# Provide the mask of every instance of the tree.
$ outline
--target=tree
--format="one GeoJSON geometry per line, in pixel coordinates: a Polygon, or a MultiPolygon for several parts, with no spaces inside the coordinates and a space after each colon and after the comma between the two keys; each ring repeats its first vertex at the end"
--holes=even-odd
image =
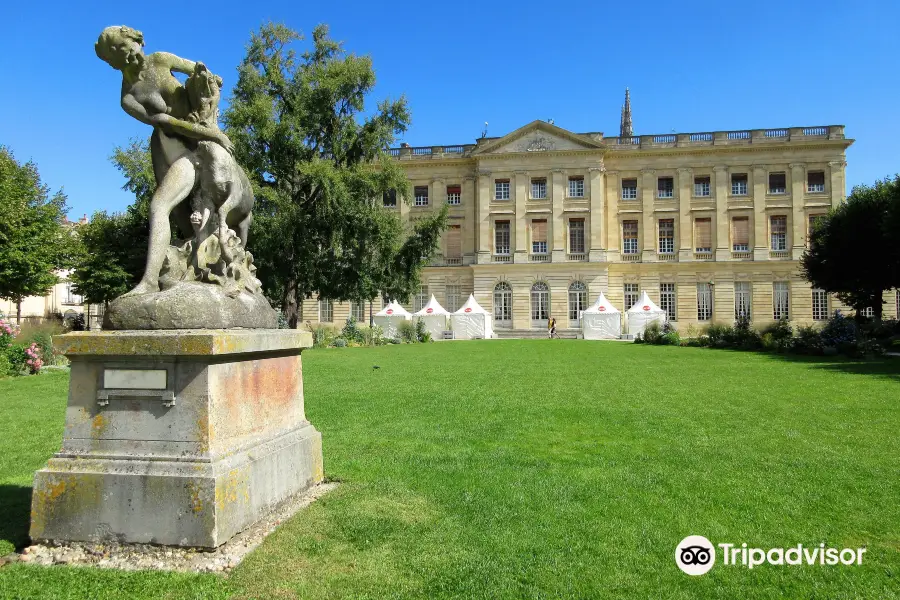
{"type": "Polygon", "coordinates": [[[63,226],[66,212],[66,196],[61,190],[50,196],[48,187],[42,183],[36,165],[31,162],[20,165],[8,148],[0,146],[0,297],[14,301],[17,307],[17,321],[21,323],[21,302],[25,297],[45,295],[59,280],[55,272],[69,264],[74,245],[68,229],[63,226]]]}
{"type": "Polygon", "coordinates": [[[858,320],[866,308],[872,307],[878,321],[882,316],[884,291],[898,286],[897,246],[900,242],[900,230],[890,225],[889,218],[893,211],[900,211],[900,177],[876,182],[874,186],[861,185],[854,188],[845,203],[832,210],[830,214],[817,220],[810,236],[810,244],[801,261],[803,274],[814,286],[835,294],[844,303],[854,308],[858,320]]]}
{"type": "Polygon", "coordinates": [[[116,147],[110,160],[127,180],[122,188],[135,194],[135,202],[128,207],[124,213],[109,214],[104,211],[96,212],[88,223],[79,227],[77,233],[80,244],[80,251],[75,261],[75,269],[71,276],[76,291],[89,303],[106,303],[132,289],[141,278],[145,264],[149,232],[149,204],[156,186],[149,149],[149,143],[145,140],[133,140],[125,147],[116,147]]]}
{"type": "Polygon", "coordinates": [[[360,119],[375,81],[371,58],[347,54],[339,43],[330,40],[325,25],[313,30],[312,47],[298,56],[291,46],[303,37],[282,25],[268,24],[252,35],[224,121],[235,148],[235,154],[253,182],[257,198],[250,240],[266,294],[282,307],[292,328],[298,321],[298,300],[316,294],[334,300],[372,301],[379,293],[406,300],[418,286],[421,269],[435,250],[447,221],[446,206],[405,229],[396,215],[382,206],[382,196],[394,190],[403,201],[409,201],[408,182],[401,168],[385,151],[409,125],[409,113],[405,99],[381,101],[371,116],[360,119]]]}

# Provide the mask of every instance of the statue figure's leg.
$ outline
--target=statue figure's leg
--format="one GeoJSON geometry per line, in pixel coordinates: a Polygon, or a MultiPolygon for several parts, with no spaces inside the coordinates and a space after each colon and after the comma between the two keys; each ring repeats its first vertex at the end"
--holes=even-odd
{"type": "Polygon", "coordinates": [[[196,182],[196,171],[192,160],[187,156],[182,156],[173,163],[158,186],[151,202],[150,211],[150,235],[145,272],[139,284],[128,294],[155,292],[159,290],[158,285],[159,273],[163,263],[171,235],[169,216],[173,209],[189,195],[196,182]]]}
{"type": "MultiPolygon", "coordinates": [[[[150,143],[151,155],[154,173],[158,186],[164,179],[166,174],[171,167],[166,158],[166,153],[162,143],[159,130],[154,128],[150,143]]],[[[193,237],[193,228],[190,220],[191,208],[188,203],[179,203],[172,210],[172,217],[182,239],[187,240],[193,237]]]]}
{"type": "Polygon", "coordinates": [[[246,248],[248,237],[249,229],[252,223],[253,219],[252,213],[250,213],[237,225],[237,229],[236,231],[241,241],[243,246],[246,248]]]}

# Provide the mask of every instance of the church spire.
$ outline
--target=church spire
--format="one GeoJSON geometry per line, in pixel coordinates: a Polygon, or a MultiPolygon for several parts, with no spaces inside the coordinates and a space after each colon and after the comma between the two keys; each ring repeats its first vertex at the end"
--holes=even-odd
{"type": "Polygon", "coordinates": [[[630,137],[634,136],[633,129],[630,96],[629,88],[626,87],[625,96],[625,102],[622,108],[620,126],[620,137],[630,137]]]}

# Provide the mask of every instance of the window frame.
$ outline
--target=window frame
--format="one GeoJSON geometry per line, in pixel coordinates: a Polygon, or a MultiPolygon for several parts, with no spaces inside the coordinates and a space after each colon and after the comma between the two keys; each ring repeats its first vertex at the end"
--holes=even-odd
{"type": "Polygon", "coordinates": [[[825,170],[818,170],[807,171],[807,176],[806,180],[807,186],[807,194],[822,194],[827,192],[826,183],[825,170]],[[822,184],[814,184],[810,183],[810,175],[814,174],[820,174],[822,177],[822,184]],[[821,189],[817,188],[821,187],[821,189]]]}
{"type": "Polygon", "coordinates": [[[695,176],[694,180],[693,197],[711,197],[711,176],[695,176]],[[701,180],[699,184],[697,181],[701,180]],[[697,185],[701,186],[699,189],[697,185]]]}
{"type": "Polygon", "coordinates": [[[499,281],[494,287],[492,295],[493,301],[493,307],[492,314],[494,323],[501,327],[511,327],[513,315],[512,290],[510,284],[505,281],[499,281]]]}
{"type": "Polygon", "coordinates": [[[551,313],[550,294],[550,287],[545,281],[537,281],[532,284],[530,292],[530,312],[532,327],[544,326],[548,320],[551,313]]]}
{"type": "Polygon", "coordinates": [[[788,228],[786,215],[769,215],[770,251],[777,252],[787,251],[787,230],[788,228]],[[776,231],[774,226],[776,221],[778,219],[779,224],[783,224],[783,231],[776,231]],[[781,243],[776,243],[777,240],[781,243]],[[775,247],[780,245],[782,247],[775,247]]]}
{"type": "Polygon", "coordinates": [[[790,284],[786,281],[775,281],[773,284],[773,320],[778,321],[783,319],[790,320],[790,284]]]}
{"type": "Polygon", "coordinates": [[[674,192],[675,189],[673,176],[657,176],[657,198],[662,199],[673,199],[675,195],[674,192]],[[662,187],[664,181],[668,181],[668,187],[666,188],[662,187]]]}
{"type": "Polygon", "coordinates": [[[750,252],[751,245],[750,238],[751,234],[750,217],[745,215],[731,216],[731,244],[732,252],[750,252]],[[746,221],[746,244],[736,244],[735,225],[735,221],[746,221]]]}
{"type": "Polygon", "coordinates": [[[318,321],[321,323],[334,323],[333,301],[325,298],[318,298],[318,321]],[[323,318],[327,315],[327,319],[323,318]]]}
{"type": "Polygon", "coordinates": [[[576,280],[570,283],[568,290],[568,314],[570,327],[578,327],[580,324],[581,313],[588,308],[587,291],[587,286],[581,281],[576,280]]]}
{"type": "Polygon", "coordinates": [[[583,176],[569,176],[567,190],[568,194],[567,198],[575,198],[579,199],[585,197],[585,185],[583,176]],[[573,183],[574,185],[574,191],[573,188],[573,183]]]}
{"type": "Polygon", "coordinates": [[[511,198],[511,184],[510,179],[501,179],[494,179],[494,201],[500,202],[509,201],[511,198]]]}
{"type": "Polygon", "coordinates": [[[429,192],[429,186],[425,185],[426,186],[414,186],[414,207],[425,207],[429,206],[430,201],[429,192]],[[422,192],[424,189],[424,195],[422,192]]]}
{"type": "Polygon", "coordinates": [[[567,224],[569,248],[569,254],[584,254],[586,251],[585,236],[585,218],[569,218],[567,224]],[[580,235],[580,249],[577,249],[573,239],[573,235],[578,234],[580,235]],[[572,224],[576,223],[580,226],[573,229],[572,224]]]}
{"type": "Polygon", "coordinates": [[[770,195],[785,195],[787,192],[787,173],[784,171],[772,171],[768,173],[767,184],[767,193],[770,195]],[[782,185],[780,187],[774,186],[773,188],[773,177],[781,177],[782,181],[782,185]]]}
{"type": "Polygon", "coordinates": [[[451,206],[461,206],[461,185],[448,185],[446,188],[447,204],[451,206]],[[452,189],[458,190],[454,192],[451,192],[452,189]]]}
{"type": "Polygon", "coordinates": [[[624,312],[634,306],[640,298],[640,287],[638,283],[629,282],[623,284],[623,290],[624,312]]]}
{"type": "Polygon", "coordinates": [[[638,178],[624,178],[621,180],[620,191],[620,196],[623,201],[636,200],[638,199],[638,178]],[[634,186],[625,186],[626,182],[634,182],[634,186]],[[626,190],[631,190],[627,195],[626,190]]]}
{"type": "Polygon", "coordinates": [[[673,322],[677,322],[677,288],[675,283],[671,282],[661,282],[659,294],[660,300],[660,308],[666,311],[667,319],[673,322]]]}
{"type": "Polygon", "coordinates": [[[452,313],[458,310],[462,305],[461,301],[462,293],[462,286],[458,284],[446,284],[445,289],[445,296],[446,310],[452,313]]]}
{"type": "Polygon", "coordinates": [[[639,222],[636,220],[623,220],[621,228],[622,230],[622,254],[633,255],[639,254],[639,222]],[[626,226],[632,224],[633,224],[634,232],[633,238],[626,236],[631,232],[626,230],[626,226]],[[633,241],[633,244],[627,243],[633,241]],[[633,248],[629,248],[633,245],[633,248]]]}
{"type": "Polygon", "coordinates": [[[829,299],[828,294],[825,290],[818,288],[813,288],[811,291],[812,317],[813,321],[827,321],[830,315],[829,306],[829,299]]]}
{"type": "Polygon", "coordinates": [[[660,254],[670,255],[675,253],[675,246],[674,242],[675,236],[675,221],[673,218],[657,219],[658,244],[657,251],[660,254]],[[663,226],[665,223],[668,236],[664,238],[664,231],[663,226]]]}
{"type": "Polygon", "coordinates": [[[535,200],[547,200],[547,177],[541,177],[539,178],[531,178],[530,199],[535,200]],[[535,195],[536,186],[543,189],[543,195],[535,195]]]}
{"type": "Polygon", "coordinates": [[[540,255],[545,255],[549,253],[549,247],[548,243],[549,239],[549,224],[548,219],[531,219],[529,223],[530,227],[530,232],[531,254],[540,255]],[[535,232],[536,224],[543,224],[544,241],[535,240],[535,232]]]}
{"type": "Polygon", "coordinates": [[[713,296],[713,292],[712,285],[707,282],[699,282],[697,285],[697,320],[700,322],[711,321],[714,313],[713,296]]]}
{"type": "Polygon", "coordinates": [[[498,220],[494,222],[494,249],[493,254],[499,256],[509,256],[511,253],[511,225],[509,220],[498,220]],[[500,236],[501,233],[505,233],[505,252],[498,251],[504,246],[499,242],[501,241],[500,236]]]}
{"type": "Polygon", "coordinates": [[[748,320],[752,318],[752,285],[750,281],[736,281],[734,284],[734,312],[736,321],[742,316],[747,318],[748,320]]]}
{"type": "Polygon", "coordinates": [[[748,173],[745,172],[741,173],[730,173],[731,195],[732,196],[744,197],[749,195],[749,177],[748,173]],[[740,191],[740,184],[743,183],[743,192],[740,191]]]}

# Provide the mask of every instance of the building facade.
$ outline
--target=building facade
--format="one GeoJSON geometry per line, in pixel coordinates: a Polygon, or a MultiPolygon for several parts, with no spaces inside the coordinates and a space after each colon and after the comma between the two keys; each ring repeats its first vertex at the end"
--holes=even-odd
{"type": "MultiPolygon", "coordinates": [[[[590,305],[601,291],[624,312],[646,291],[678,327],[733,322],[738,314],[747,314],[759,326],[783,317],[802,324],[825,320],[839,304],[823,292],[812,289],[800,274],[799,263],[813,221],[845,199],[845,151],[853,141],[845,137],[843,125],[631,136],[631,111],[625,102],[621,137],[604,138],[601,132],[574,133],[543,121],[534,121],[505,136],[480,139],[469,145],[392,148],[391,152],[408,174],[413,198],[408,204],[390,195],[383,202],[407,223],[449,204],[451,221],[438,255],[424,273],[422,290],[406,308],[417,311],[433,293],[449,311],[460,307],[470,292],[493,316],[496,331],[545,328],[548,315],[555,316],[562,327],[578,328],[579,312],[590,305]]],[[[349,314],[367,319],[369,307],[307,299],[302,313],[305,320],[341,323],[349,314]]],[[[884,315],[896,316],[899,302],[891,292],[884,315]]]]}

